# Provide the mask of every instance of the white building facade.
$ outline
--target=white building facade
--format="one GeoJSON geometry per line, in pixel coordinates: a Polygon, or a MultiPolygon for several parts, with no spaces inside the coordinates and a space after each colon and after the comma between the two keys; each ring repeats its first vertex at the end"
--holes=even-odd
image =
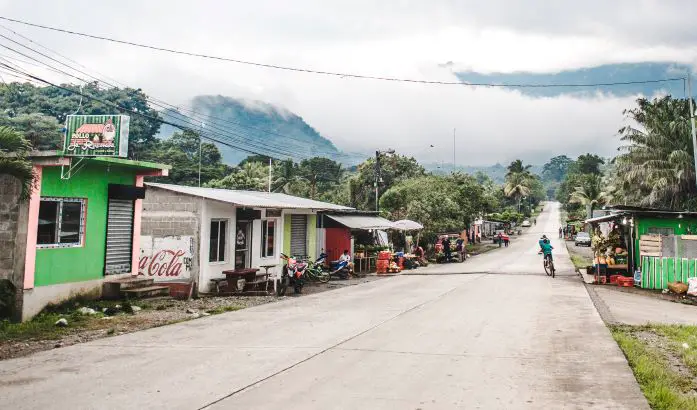
{"type": "MultiPolygon", "coordinates": [[[[193,252],[189,260],[169,263],[181,263],[184,269],[168,271],[182,271],[187,274],[180,277],[143,273],[153,277],[157,281],[195,281],[198,294],[211,292],[211,280],[225,278],[223,271],[241,268],[259,268],[265,265],[276,265],[268,271],[280,275],[282,264],[281,253],[298,257],[316,258],[319,248],[318,243],[317,212],[351,210],[347,207],[276,193],[241,191],[150,183],[146,185],[146,197],[144,201],[142,235],[148,237],[145,242],[159,240],[163,243],[188,243],[189,237],[193,252]]],[[[167,257],[182,254],[179,250],[171,250],[167,257]]],[[[154,255],[147,255],[145,249],[141,249],[142,257],[152,259],[154,255]]]]}

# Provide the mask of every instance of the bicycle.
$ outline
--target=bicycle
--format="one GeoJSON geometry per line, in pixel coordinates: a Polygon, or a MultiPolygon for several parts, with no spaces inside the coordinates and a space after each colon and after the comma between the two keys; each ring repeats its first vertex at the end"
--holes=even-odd
{"type": "Polygon", "coordinates": [[[544,258],[543,264],[545,272],[546,272],[547,276],[551,276],[553,279],[555,276],[555,269],[553,261],[551,255],[545,255],[544,258]]]}
{"type": "Polygon", "coordinates": [[[326,271],[320,263],[314,262],[308,262],[308,267],[305,273],[308,280],[317,281],[321,283],[325,283],[329,282],[330,278],[330,274],[326,271]]]}

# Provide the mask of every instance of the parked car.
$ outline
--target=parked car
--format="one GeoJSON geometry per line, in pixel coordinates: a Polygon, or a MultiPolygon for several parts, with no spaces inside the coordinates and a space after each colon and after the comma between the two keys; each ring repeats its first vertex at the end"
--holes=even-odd
{"type": "Polygon", "coordinates": [[[586,232],[579,232],[575,237],[575,245],[578,246],[591,246],[591,239],[590,235],[586,232]]]}
{"type": "Polygon", "coordinates": [[[521,226],[524,227],[529,227],[531,226],[531,222],[529,220],[525,220],[523,221],[521,226]]]}

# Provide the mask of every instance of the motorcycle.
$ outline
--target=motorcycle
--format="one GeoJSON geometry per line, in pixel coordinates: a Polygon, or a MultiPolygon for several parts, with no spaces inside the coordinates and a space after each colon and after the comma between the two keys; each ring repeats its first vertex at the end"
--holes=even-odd
{"type": "MultiPolygon", "coordinates": [[[[328,273],[329,277],[335,276],[343,280],[347,280],[351,274],[350,270],[347,263],[337,262],[330,262],[331,267],[328,269],[328,273]]],[[[326,260],[328,256],[326,253],[321,253],[319,257],[315,263],[324,265],[328,262],[326,260]]]]}
{"type": "Polygon", "coordinates": [[[283,267],[280,281],[280,285],[278,288],[278,296],[284,296],[289,285],[293,287],[295,294],[301,294],[304,283],[304,278],[308,265],[293,258],[281,253],[280,257],[286,261],[286,263],[283,267]]]}

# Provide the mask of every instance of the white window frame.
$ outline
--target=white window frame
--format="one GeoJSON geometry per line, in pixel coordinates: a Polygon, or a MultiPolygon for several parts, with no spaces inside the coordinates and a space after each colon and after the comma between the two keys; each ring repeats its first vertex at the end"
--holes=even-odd
{"type": "Polygon", "coordinates": [[[260,258],[275,258],[277,251],[277,239],[279,232],[280,218],[267,218],[261,220],[261,241],[260,258]],[[268,222],[271,221],[274,223],[274,227],[273,250],[272,254],[266,254],[267,247],[268,229],[268,222]]]}
{"type": "Polygon", "coordinates": [[[226,235],[225,240],[224,251],[225,255],[223,260],[220,260],[220,224],[218,230],[218,237],[217,260],[211,262],[210,246],[209,242],[209,252],[208,258],[209,264],[213,265],[217,265],[224,264],[228,263],[229,251],[229,228],[230,226],[229,219],[223,218],[211,218],[209,228],[209,240],[210,242],[210,233],[212,230],[212,224],[215,222],[219,223],[224,222],[226,226],[225,235],[226,235]]]}
{"type": "Polygon", "coordinates": [[[41,197],[40,202],[58,202],[58,207],[56,215],[56,239],[60,240],[60,235],[62,226],[62,222],[63,203],[67,202],[74,203],[80,203],[81,207],[80,212],[79,235],[79,241],[75,243],[66,243],[36,244],[37,248],[43,249],[64,248],[72,248],[83,247],[84,243],[86,226],[86,199],[82,198],[45,197],[41,197]]]}

